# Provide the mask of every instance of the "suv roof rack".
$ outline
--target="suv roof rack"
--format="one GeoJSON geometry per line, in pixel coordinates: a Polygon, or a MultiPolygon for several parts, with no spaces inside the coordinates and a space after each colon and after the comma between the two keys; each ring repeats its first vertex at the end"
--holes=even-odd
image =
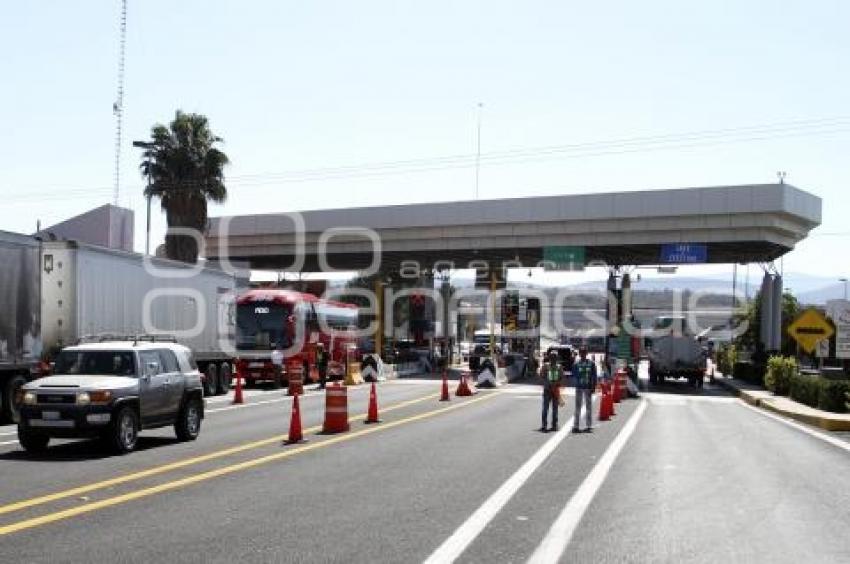
{"type": "Polygon", "coordinates": [[[132,341],[135,346],[140,342],[166,342],[177,343],[176,337],[172,335],[160,334],[138,334],[128,335],[104,333],[105,334],[87,335],[79,337],[76,344],[95,343],[99,343],[113,341],[132,341]]]}

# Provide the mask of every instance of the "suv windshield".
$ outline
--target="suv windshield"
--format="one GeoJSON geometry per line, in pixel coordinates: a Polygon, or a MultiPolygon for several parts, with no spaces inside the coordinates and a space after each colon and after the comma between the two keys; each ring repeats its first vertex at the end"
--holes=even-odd
{"type": "Polygon", "coordinates": [[[57,357],[53,373],[57,375],[86,375],[101,376],[102,375],[136,377],[136,369],[132,351],[69,351],[61,351],[57,357]]]}

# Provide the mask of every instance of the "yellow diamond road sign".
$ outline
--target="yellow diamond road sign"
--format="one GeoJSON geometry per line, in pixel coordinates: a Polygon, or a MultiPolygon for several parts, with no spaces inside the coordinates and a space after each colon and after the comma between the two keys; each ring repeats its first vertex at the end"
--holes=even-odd
{"type": "Polygon", "coordinates": [[[810,354],[814,351],[819,341],[830,338],[834,332],[832,327],[820,312],[815,309],[806,309],[788,328],[788,334],[793,337],[803,350],[810,354]]]}

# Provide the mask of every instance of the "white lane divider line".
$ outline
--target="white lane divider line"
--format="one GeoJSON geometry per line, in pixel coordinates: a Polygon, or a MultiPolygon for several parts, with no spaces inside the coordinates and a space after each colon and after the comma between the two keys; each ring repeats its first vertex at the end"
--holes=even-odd
{"type": "Polygon", "coordinates": [[[844,450],[850,452],[850,443],[829,435],[823,432],[817,431],[802,424],[769,412],[762,408],[753,406],[742,400],[738,400],[741,405],[762,415],[801,431],[839,448],[844,450]]]}
{"type": "MultiPolygon", "coordinates": [[[[225,407],[209,408],[205,410],[205,413],[209,414],[229,411],[276,403],[291,402],[293,397],[284,395],[272,399],[246,402],[242,404],[232,404],[225,407]]],[[[305,399],[324,395],[324,392],[320,391],[314,391],[301,395],[302,401],[305,399]]]]}
{"type": "Polygon", "coordinates": [[[0,442],[0,446],[18,444],[18,440],[14,440],[10,441],[0,442]]]}
{"type": "Polygon", "coordinates": [[[570,499],[542,541],[528,561],[529,564],[557,563],[562,556],[584,514],[606,478],[612,466],[635,429],[647,406],[647,401],[642,400],[640,404],[594,467],[570,499]]]}
{"type": "Polygon", "coordinates": [[[437,548],[425,562],[427,564],[440,564],[452,562],[458,558],[516,493],[559,445],[570,433],[571,425],[566,425],[546,442],[463,523],[441,546],[437,548]]]}

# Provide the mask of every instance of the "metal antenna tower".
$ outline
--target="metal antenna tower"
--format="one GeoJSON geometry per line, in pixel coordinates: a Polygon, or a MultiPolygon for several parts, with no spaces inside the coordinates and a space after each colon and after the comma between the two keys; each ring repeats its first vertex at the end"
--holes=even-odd
{"type": "Polygon", "coordinates": [[[127,7],[127,0],[121,0],[121,6],[119,40],[119,53],[116,100],[113,104],[113,113],[116,118],[116,132],[114,166],[114,177],[113,204],[117,206],[119,202],[120,190],[120,168],[122,133],[123,103],[124,85],[125,54],[127,7]]]}

